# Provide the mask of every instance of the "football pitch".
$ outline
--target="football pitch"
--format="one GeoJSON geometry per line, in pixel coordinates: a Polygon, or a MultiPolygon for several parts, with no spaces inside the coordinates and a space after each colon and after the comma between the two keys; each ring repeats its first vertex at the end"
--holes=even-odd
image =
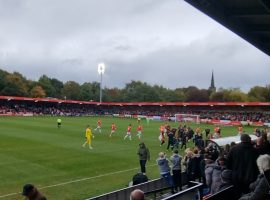
{"type": "MultiPolygon", "coordinates": [[[[37,186],[40,190],[48,199],[67,200],[81,200],[118,189],[126,187],[131,180],[133,175],[140,171],[137,153],[138,145],[140,142],[136,136],[137,120],[133,119],[126,119],[107,117],[102,117],[102,133],[100,134],[94,131],[95,137],[92,142],[93,149],[83,148],[85,129],[88,124],[93,128],[96,128],[97,117],[61,117],[62,121],[62,127],[58,130],[56,121],[58,117],[0,117],[0,200],[5,199],[10,200],[23,199],[21,194],[22,186],[27,183],[31,183],[37,186]],[[132,124],[133,140],[123,140],[128,124],[132,124]],[[117,129],[112,138],[109,138],[110,128],[112,121],[116,123],[117,129]]],[[[151,158],[146,167],[146,172],[149,179],[159,178],[159,172],[155,161],[160,151],[166,151],[166,143],[161,147],[158,139],[159,133],[159,127],[163,122],[150,121],[149,126],[142,118],[143,132],[142,140],[150,150],[151,158]]],[[[223,137],[237,134],[237,127],[221,127],[223,137]]],[[[203,124],[189,124],[194,129],[199,125],[203,131],[207,125],[203,124]]],[[[253,127],[244,127],[244,131],[248,133],[253,133],[253,127]]],[[[170,122],[171,127],[177,128],[180,123],[170,122]]],[[[208,125],[212,132],[214,128],[212,125],[208,125]]],[[[189,145],[194,146],[190,141],[189,145]]],[[[171,152],[166,153],[170,156],[171,152]]]]}

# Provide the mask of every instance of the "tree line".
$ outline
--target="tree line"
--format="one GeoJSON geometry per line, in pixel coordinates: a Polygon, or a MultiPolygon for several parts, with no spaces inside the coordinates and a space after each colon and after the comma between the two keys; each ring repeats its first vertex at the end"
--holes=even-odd
{"type": "MultiPolygon", "coordinates": [[[[254,86],[246,93],[242,92],[239,88],[228,88],[230,89],[219,88],[216,92],[206,89],[200,89],[194,86],[173,89],[169,89],[159,85],[151,85],[145,82],[137,81],[132,80],[132,81],[126,84],[124,88],[103,88],[103,101],[106,102],[206,102],[210,101],[225,102],[245,102],[249,101],[270,102],[270,85],[262,86],[254,86]]],[[[99,101],[100,84],[97,82],[87,82],[80,84],[74,81],[68,81],[64,83],[56,78],[51,78],[45,75],[43,75],[36,81],[29,80],[21,74],[17,72],[10,73],[0,69],[0,96],[18,96],[38,98],[50,97],[55,98],[88,101],[99,101]]]]}

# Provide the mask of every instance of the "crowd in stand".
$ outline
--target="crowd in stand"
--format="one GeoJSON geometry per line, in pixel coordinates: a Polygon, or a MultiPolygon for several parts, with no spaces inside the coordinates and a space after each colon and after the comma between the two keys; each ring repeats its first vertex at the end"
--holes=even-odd
{"type": "Polygon", "coordinates": [[[109,115],[113,114],[128,115],[136,115],[155,116],[159,116],[172,117],[179,113],[200,115],[200,119],[221,120],[242,121],[246,121],[261,122],[270,123],[270,111],[264,111],[258,112],[249,110],[245,111],[237,110],[237,109],[233,111],[229,110],[221,110],[197,108],[189,108],[173,106],[160,107],[160,106],[106,106],[71,104],[41,103],[37,103],[29,102],[25,103],[13,102],[0,102],[0,114],[13,113],[13,114],[20,113],[31,113],[35,115],[51,115],[76,116],[80,116],[101,114],[102,115],[106,114],[109,115]]]}
{"type": "MultiPolygon", "coordinates": [[[[253,200],[268,199],[270,190],[269,179],[270,181],[270,134],[266,128],[264,131],[256,130],[261,134],[257,134],[258,138],[255,143],[248,134],[241,134],[241,143],[237,144],[233,142],[220,149],[210,143],[206,145],[199,129],[194,131],[188,127],[182,126],[180,125],[177,130],[168,126],[166,128],[166,134],[168,138],[168,142],[167,151],[171,146],[171,150],[175,150],[173,156],[167,159],[165,152],[160,152],[157,161],[157,163],[160,169],[161,177],[165,178],[172,189],[173,194],[178,186],[181,190],[182,185],[175,182],[174,174],[173,172],[175,165],[173,158],[178,156],[178,147],[175,143],[185,143],[190,140],[194,142],[194,148],[186,148],[184,158],[180,157],[177,162],[182,161],[182,165],[179,162],[176,169],[181,170],[181,166],[184,166],[183,170],[187,177],[188,181],[199,181],[203,183],[204,187],[204,193],[205,197],[210,196],[234,184],[234,194],[237,199],[246,200],[252,199],[253,200]],[[171,176],[170,161],[171,163],[173,176],[171,176]]],[[[206,135],[209,130],[205,130],[206,135]]]]}

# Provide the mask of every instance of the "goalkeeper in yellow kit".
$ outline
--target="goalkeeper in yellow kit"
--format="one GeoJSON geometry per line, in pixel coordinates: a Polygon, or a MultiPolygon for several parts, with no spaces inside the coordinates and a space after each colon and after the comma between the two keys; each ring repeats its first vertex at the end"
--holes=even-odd
{"type": "Polygon", "coordinates": [[[89,149],[93,149],[91,145],[92,141],[92,137],[93,139],[94,137],[92,133],[92,129],[91,131],[89,124],[86,129],[85,134],[86,142],[82,145],[84,148],[87,143],[89,145],[89,149]]]}

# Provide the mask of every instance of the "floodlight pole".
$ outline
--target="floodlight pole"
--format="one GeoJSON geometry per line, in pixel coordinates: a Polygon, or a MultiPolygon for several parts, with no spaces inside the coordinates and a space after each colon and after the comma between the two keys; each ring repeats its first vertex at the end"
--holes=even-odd
{"type": "Polygon", "coordinates": [[[100,103],[102,103],[102,74],[104,73],[100,73],[100,103]]]}
{"type": "Polygon", "coordinates": [[[102,103],[102,75],[104,74],[105,70],[105,64],[104,63],[100,63],[98,66],[98,72],[100,75],[100,103],[102,103]]]}

